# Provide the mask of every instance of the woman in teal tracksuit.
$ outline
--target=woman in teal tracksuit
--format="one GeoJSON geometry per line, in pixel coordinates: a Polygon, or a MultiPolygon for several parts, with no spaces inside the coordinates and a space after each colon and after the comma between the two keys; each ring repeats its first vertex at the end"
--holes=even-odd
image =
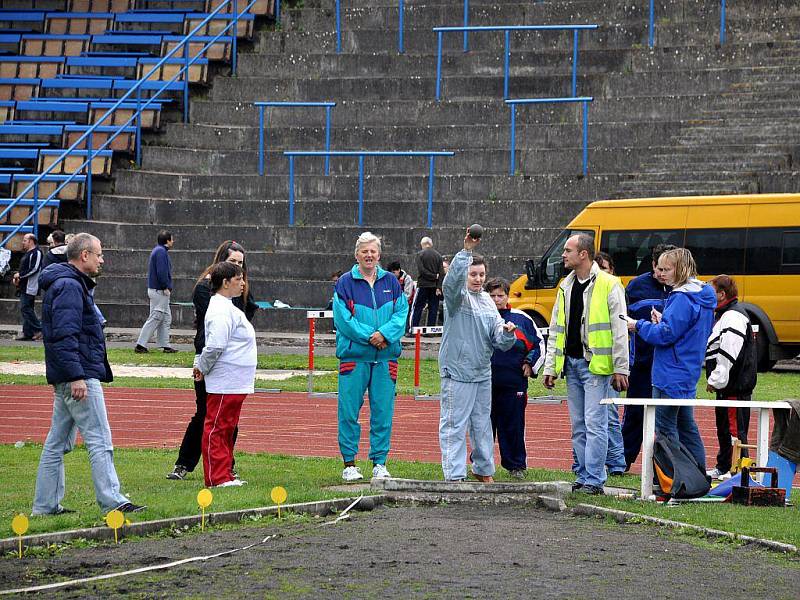
{"type": "Polygon", "coordinates": [[[372,476],[376,478],[391,477],[385,465],[389,450],[398,366],[397,361],[401,353],[400,340],[404,332],[408,311],[408,304],[397,278],[391,273],[380,268],[381,241],[369,231],[359,235],[355,248],[356,265],[340,277],[335,286],[333,302],[334,322],[336,330],[336,356],[340,360],[338,387],[338,441],[344,464],[342,478],[346,481],[361,480],[363,476],[355,464],[360,436],[358,418],[365,392],[369,392],[370,414],[370,448],[369,457],[373,464],[372,476]]]}

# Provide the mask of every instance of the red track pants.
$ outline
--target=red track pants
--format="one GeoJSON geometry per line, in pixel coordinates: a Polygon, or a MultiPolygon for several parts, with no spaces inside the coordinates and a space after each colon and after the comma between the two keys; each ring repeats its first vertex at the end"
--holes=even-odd
{"type": "Polygon", "coordinates": [[[207,407],[202,442],[202,452],[205,483],[207,487],[215,486],[233,479],[231,472],[233,459],[234,431],[238,423],[241,410],[246,394],[225,394],[207,393],[207,407]]]}

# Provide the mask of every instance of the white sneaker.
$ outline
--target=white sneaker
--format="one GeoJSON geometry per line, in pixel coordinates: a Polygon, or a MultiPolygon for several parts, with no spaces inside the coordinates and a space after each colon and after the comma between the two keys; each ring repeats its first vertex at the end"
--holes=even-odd
{"type": "Polygon", "coordinates": [[[348,466],[343,469],[342,475],[342,479],[347,482],[351,482],[356,481],[363,479],[363,476],[361,472],[359,467],[353,466],[348,466]]]}
{"type": "MultiPolygon", "coordinates": [[[[705,471],[707,475],[716,480],[721,480],[727,474],[716,468],[705,471]]],[[[729,473],[727,477],[730,477],[729,473]]]]}
{"type": "Polygon", "coordinates": [[[376,464],[373,468],[372,473],[372,477],[379,479],[386,479],[391,478],[391,475],[385,466],[381,464],[376,464]]]}
{"type": "Polygon", "coordinates": [[[218,488],[229,487],[239,487],[244,485],[248,482],[238,479],[233,479],[212,487],[218,488]]]}

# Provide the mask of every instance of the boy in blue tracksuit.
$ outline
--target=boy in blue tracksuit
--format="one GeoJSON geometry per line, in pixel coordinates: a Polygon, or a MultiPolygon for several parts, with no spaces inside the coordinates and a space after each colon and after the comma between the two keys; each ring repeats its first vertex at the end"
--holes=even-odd
{"type": "Polygon", "coordinates": [[[439,353],[441,392],[439,435],[444,477],[446,481],[458,481],[466,479],[466,434],[468,430],[472,449],[472,473],[481,482],[492,482],[495,469],[491,420],[491,359],[493,348],[509,350],[516,340],[514,323],[505,323],[488,294],[483,289],[487,269],[482,258],[471,252],[480,242],[466,234],[462,251],[455,255],[443,283],[444,309],[445,318],[443,335],[439,353]]]}
{"type": "Polygon", "coordinates": [[[544,360],[544,344],[531,317],[522,311],[510,308],[508,304],[509,282],[501,278],[494,278],[485,284],[485,289],[495,304],[503,321],[514,323],[518,327],[514,332],[517,338],[511,349],[505,351],[495,350],[491,358],[492,372],[492,398],[491,417],[493,433],[499,444],[502,465],[515,479],[524,479],[527,467],[527,460],[525,444],[525,409],[527,405],[528,378],[536,376],[544,360]]]}
{"type": "Polygon", "coordinates": [[[333,308],[336,333],[336,356],[340,360],[338,386],[338,442],[344,462],[343,480],[354,481],[364,478],[355,463],[360,436],[359,413],[363,403],[364,393],[368,390],[370,406],[370,448],[369,457],[373,463],[373,477],[382,478],[391,477],[385,465],[389,450],[398,366],[397,361],[401,353],[400,340],[404,332],[408,311],[408,303],[396,276],[378,266],[381,250],[380,238],[367,231],[359,236],[355,250],[356,265],[338,279],[334,289],[333,308]]]}

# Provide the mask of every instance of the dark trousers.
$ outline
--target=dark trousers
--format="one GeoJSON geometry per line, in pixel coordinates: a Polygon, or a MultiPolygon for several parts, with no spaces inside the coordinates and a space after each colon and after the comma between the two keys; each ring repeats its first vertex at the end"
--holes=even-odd
{"type": "MultiPolygon", "coordinates": [[[[196,412],[189,422],[180,447],[176,465],[181,465],[191,472],[195,469],[201,458],[201,445],[205,419],[207,411],[207,395],[205,381],[194,381],[196,396],[196,412]]],[[[238,433],[238,426],[234,429],[233,436],[233,442],[235,443],[238,433]]]]}
{"type": "Polygon", "coordinates": [[[501,458],[501,466],[508,470],[527,469],[527,461],[525,443],[525,410],[527,403],[527,393],[516,388],[492,386],[492,398],[491,419],[494,438],[498,441],[501,458]]]}
{"type": "MultiPolygon", "coordinates": [[[[747,444],[748,431],[750,416],[750,408],[716,407],[715,411],[717,435],[719,446],[719,451],[716,458],[716,468],[724,473],[729,472],[732,467],[732,437],[738,438],[742,444],[747,444]]],[[[752,396],[748,396],[718,397],[718,399],[737,400],[750,400],[752,396]]],[[[742,448],[741,457],[748,457],[747,449],[742,448]]]]}
{"type": "Polygon", "coordinates": [[[20,295],[20,308],[22,319],[22,335],[29,338],[41,332],[41,323],[35,312],[34,308],[36,296],[22,292],[20,295]]]}
{"type": "Polygon", "coordinates": [[[418,288],[416,294],[413,306],[413,310],[411,322],[411,327],[418,327],[423,309],[426,305],[428,309],[427,326],[435,326],[439,305],[439,298],[436,293],[436,288],[418,288]]]}
{"type": "MultiPolygon", "coordinates": [[[[627,405],[624,410],[622,429],[625,457],[628,469],[637,458],[641,448],[642,443],[643,407],[627,405]]],[[[627,398],[650,398],[652,394],[651,375],[652,363],[639,366],[635,365],[631,368],[627,398]]]]}

